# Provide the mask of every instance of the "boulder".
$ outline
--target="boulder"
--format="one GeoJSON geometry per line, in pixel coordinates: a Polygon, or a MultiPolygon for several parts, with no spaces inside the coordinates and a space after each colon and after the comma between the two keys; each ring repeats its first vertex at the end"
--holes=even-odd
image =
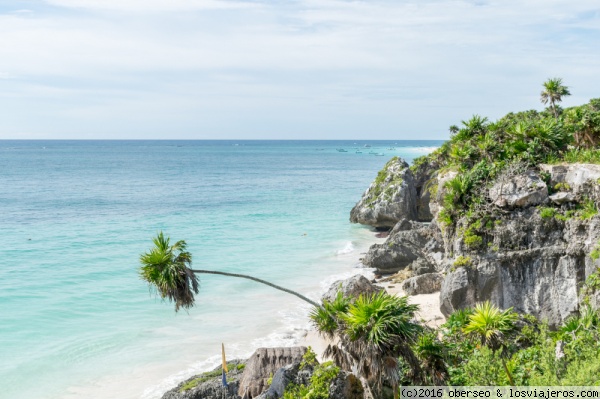
{"type": "Polygon", "coordinates": [[[367,295],[379,292],[383,290],[383,288],[375,285],[365,277],[361,275],[356,275],[344,280],[339,280],[333,283],[328,290],[322,297],[323,300],[333,301],[340,290],[345,297],[357,298],[362,294],[367,295]]]}
{"type": "Polygon", "coordinates": [[[548,199],[548,189],[546,183],[541,179],[539,175],[532,171],[527,172],[507,178],[501,179],[494,184],[489,190],[489,196],[495,205],[501,207],[526,207],[543,203],[548,199]]]}
{"type": "Polygon", "coordinates": [[[307,350],[307,347],[281,347],[277,348],[259,348],[254,353],[247,361],[243,374],[240,379],[238,393],[239,396],[250,395],[250,397],[255,397],[259,395],[269,387],[268,380],[279,369],[285,366],[296,363],[300,363],[307,350]]]}
{"type": "Polygon", "coordinates": [[[405,294],[410,295],[428,294],[440,291],[441,284],[444,279],[442,275],[438,273],[428,273],[413,277],[407,279],[403,282],[401,287],[405,293],[405,294]]]}
{"type": "Polygon", "coordinates": [[[402,159],[395,157],[386,164],[375,180],[365,192],[360,200],[351,211],[349,220],[353,223],[358,223],[375,227],[379,229],[388,229],[392,227],[402,218],[417,220],[417,197],[414,176],[407,163],[402,159]]]}
{"type": "Polygon", "coordinates": [[[560,205],[564,203],[573,202],[574,202],[576,198],[574,194],[569,192],[557,192],[557,193],[550,195],[549,198],[554,204],[560,205]]]}
{"type": "Polygon", "coordinates": [[[438,231],[430,225],[416,222],[410,222],[412,229],[398,229],[394,228],[384,243],[372,245],[363,260],[364,265],[376,268],[376,273],[383,274],[392,274],[408,267],[413,264],[421,267],[428,264],[427,271],[431,270],[431,265],[436,265],[434,254],[443,252],[442,241],[438,231]],[[413,263],[418,261],[422,259],[421,263],[413,263]]]}
{"type": "Polygon", "coordinates": [[[540,165],[540,169],[545,172],[550,174],[550,183],[553,187],[561,182],[568,187],[576,196],[587,195],[590,189],[590,185],[598,182],[600,178],[600,165],[594,164],[573,163],[575,164],[555,165],[550,165],[544,164],[540,165]]]}

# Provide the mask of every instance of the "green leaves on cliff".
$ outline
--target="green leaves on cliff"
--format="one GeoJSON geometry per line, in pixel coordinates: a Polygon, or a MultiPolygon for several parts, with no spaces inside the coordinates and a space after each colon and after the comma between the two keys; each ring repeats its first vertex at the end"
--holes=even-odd
{"type": "Polygon", "coordinates": [[[511,113],[492,123],[486,118],[476,115],[451,129],[451,138],[438,149],[428,156],[416,159],[412,167],[415,171],[427,163],[439,166],[440,173],[450,170],[457,172],[457,176],[445,184],[446,193],[443,198],[444,209],[437,218],[445,225],[452,225],[469,210],[476,211],[490,202],[485,191],[494,180],[510,169],[525,169],[535,167],[540,163],[577,162],[589,162],[600,163],[600,99],[592,99],[588,104],[561,110],[555,104],[565,94],[559,90],[563,82],[559,79],[553,82],[545,98],[551,106],[548,110],[540,112],[534,110],[516,113],[511,113]]]}

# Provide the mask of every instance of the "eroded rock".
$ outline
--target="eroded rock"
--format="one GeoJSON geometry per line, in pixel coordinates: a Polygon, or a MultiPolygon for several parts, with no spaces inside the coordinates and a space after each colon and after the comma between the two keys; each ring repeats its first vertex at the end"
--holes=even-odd
{"type": "Polygon", "coordinates": [[[305,347],[281,347],[277,348],[258,348],[248,360],[245,367],[244,372],[240,379],[238,393],[239,396],[249,395],[254,398],[259,395],[269,387],[268,380],[279,369],[290,364],[299,363],[308,349],[305,347]]]}
{"type": "Polygon", "coordinates": [[[322,297],[323,300],[333,301],[336,297],[338,292],[342,292],[345,297],[349,297],[358,298],[361,294],[368,295],[382,291],[383,288],[375,285],[365,277],[361,275],[356,275],[344,280],[339,280],[333,283],[328,290],[322,297]]]}
{"type": "Polygon", "coordinates": [[[417,220],[417,196],[414,176],[407,163],[399,158],[395,157],[386,164],[384,169],[380,171],[376,179],[365,192],[360,200],[352,209],[350,215],[350,221],[383,229],[391,228],[401,219],[405,218],[411,220],[417,220]]]}
{"type": "Polygon", "coordinates": [[[507,179],[502,179],[494,184],[489,191],[489,196],[495,205],[501,207],[526,207],[543,203],[548,199],[548,189],[546,183],[542,180],[538,174],[532,171],[531,171],[511,177],[507,179]]]}
{"type": "Polygon", "coordinates": [[[407,295],[412,295],[429,294],[440,291],[442,282],[444,278],[441,274],[437,273],[427,273],[418,276],[412,277],[407,279],[403,282],[401,287],[407,295]]]}

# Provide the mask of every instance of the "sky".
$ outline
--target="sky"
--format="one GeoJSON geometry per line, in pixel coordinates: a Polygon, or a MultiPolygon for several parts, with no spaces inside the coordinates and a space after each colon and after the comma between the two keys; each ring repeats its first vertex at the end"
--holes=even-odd
{"type": "Polygon", "coordinates": [[[494,120],[511,111],[544,108],[539,99],[542,83],[550,77],[561,77],[573,95],[563,101],[564,106],[577,105],[600,96],[600,2],[596,0],[452,0],[373,0],[369,1],[317,0],[0,0],[0,139],[447,139],[449,126],[478,114],[494,120]]]}

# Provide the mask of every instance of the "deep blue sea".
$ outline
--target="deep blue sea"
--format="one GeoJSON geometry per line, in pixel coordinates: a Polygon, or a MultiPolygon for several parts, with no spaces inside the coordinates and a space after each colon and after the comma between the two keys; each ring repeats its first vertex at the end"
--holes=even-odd
{"type": "Polygon", "coordinates": [[[295,297],[246,280],[204,275],[195,309],[175,313],[172,305],[154,297],[137,274],[140,254],[150,248],[152,238],[161,230],[175,240],[186,239],[196,267],[251,274],[294,289],[316,299],[335,278],[362,272],[358,259],[375,238],[370,229],[348,223],[349,211],[385,163],[395,154],[409,161],[442,144],[433,141],[0,141],[0,226],[2,233],[0,256],[0,398],[12,399],[99,398],[156,398],[184,378],[214,366],[220,360],[220,344],[224,341],[229,358],[248,356],[256,347],[268,345],[294,345],[308,325],[306,306],[295,297]]]}

